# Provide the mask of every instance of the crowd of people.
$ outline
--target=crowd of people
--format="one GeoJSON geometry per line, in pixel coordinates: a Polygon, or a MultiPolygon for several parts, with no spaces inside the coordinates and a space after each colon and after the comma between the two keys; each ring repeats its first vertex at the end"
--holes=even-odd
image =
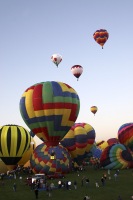
{"type": "MultiPolygon", "coordinates": [[[[95,180],[91,180],[89,176],[89,173],[87,177],[82,172],[82,171],[83,170],[75,172],[77,173],[77,179],[72,181],[70,180],[63,179],[53,180],[55,181],[49,180],[43,180],[43,187],[40,181],[42,179],[34,180],[31,186],[31,190],[34,191],[35,195],[35,198],[38,199],[39,193],[40,190],[43,189],[45,190],[48,197],[51,197],[54,189],[76,190],[80,187],[84,187],[89,188],[93,183],[96,188],[102,187],[106,187],[106,183],[111,180],[118,181],[119,179],[120,170],[113,171],[109,170],[103,170],[101,175],[101,179],[97,178],[95,180]]],[[[30,168],[30,167],[25,168],[21,167],[19,167],[12,171],[7,171],[7,173],[5,175],[4,173],[0,174],[0,179],[2,179],[3,181],[4,177],[5,177],[9,179],[13,178],[14,180],[13,187],[13,191],[16,192],[17,190],[17,186],[15,182],[15,179],[18,178],[21,180],[22,176],[22,173],[26,174],[28,176],[32,176],[33,174],[31,169],[30,168]]],[[[90,200],[91,198],[90,194],[88,189],[88,194],[85,194],[85,196],[83,196],[83,200],[90,200]]],[[[120,196],[119,194],[117,200],[122,200],[121,194],[120,196]]]]}

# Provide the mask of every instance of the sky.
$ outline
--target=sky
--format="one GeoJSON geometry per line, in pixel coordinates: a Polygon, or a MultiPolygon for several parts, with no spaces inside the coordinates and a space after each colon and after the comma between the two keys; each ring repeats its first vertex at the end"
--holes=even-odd
{"type": "MultiPolygon", "coordinates": [[[[90,124],[95,130],[96,134],[96,141],[105,140],[118,136],[118,130],[120,126],[126,123],[133,122],[133,39],[132,35],[133,31],[133,0],[94,0],[96,1],[88,0],[26,0],[0,0],[0,126],[11,124],[21,125],[29,130],[22,118],[20,113],[19,106],[20,99],[24,91],[29,87],[36,83],[48,81],[57,81],[66,83],[76,90],[80,99],[80,110],[76,122],[80,123],[82,122],[90,124]],[[109,34],[109,39],[105,44],[103,49],[93,38],[93,33],[99,29],[106,29],[109,34]],[[71,72],[71,67],[77,64],[83,66],[83,72],[78,81],[71,72]],[[51,61],[51,57],[54,53],[58,53],[63,57],[62,61],[57,68],[55,64],[51,61]],[[90,111],[90,106],[97,106],[98,110],[95,116],[90,111]]],[[[40,141],[36,138],[38,143],[40,141]]]]}

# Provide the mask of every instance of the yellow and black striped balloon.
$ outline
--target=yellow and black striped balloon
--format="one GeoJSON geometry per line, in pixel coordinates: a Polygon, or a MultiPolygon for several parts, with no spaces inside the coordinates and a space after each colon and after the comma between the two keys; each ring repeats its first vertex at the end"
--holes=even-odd
{"type": "Polygon", "coordinates": [[[30,146],[31,138],[29,131],[28,131],[24,128],[22,126],[14,125],[5,125],[0,128],[0,157],[5,164],[8,165],[16,165],[18,162],[22,157],[24,153],[28,150],[30,146]]]}

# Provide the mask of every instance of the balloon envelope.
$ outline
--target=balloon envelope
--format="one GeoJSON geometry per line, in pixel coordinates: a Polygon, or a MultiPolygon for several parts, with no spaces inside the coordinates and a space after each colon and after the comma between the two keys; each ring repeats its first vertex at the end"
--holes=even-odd
{"type": "Polygon", "coordinates": [[[89,153],[90,154],[91,152],[91,156],[89,158],[89,162],[93,165],[97,165],[97,168],[100,163],[100,158],[102,153],[102,149],[100,149],[100,148],[95,145],[97,144],[94,144],[89,153]]]}
{"type": "Polygon", "coordinates": [[[50,81],[46,81],[48,82],[44,82],[38,83],[30,87],[24,92],[20,101],[20,111],[23,119],[32,132],[37,136],[48,145],[56,146],[69,130],[76,120],[79,112],[80,104],[79,98],[77,93],[76,92],[72,87],[67,84],[60,82],[50,81]]]}
{"type": "Polygon", "coordinates": [[[8,171],[7,165],[0,159],[0,174],[5,173],[8,171]]]}
{"type": "Polygon", "coordinates": [[[112,145],[111,145],[104,149],[101,155],[100,162],[101,166],[105,169],[123,169],[128,167],[129,168],[131,167],[133,163],[133,159],[130,153],[130,152],[125,145],[121,144],[114,144],[112,145]]]}
{"type": "Polygon", "coordinates": [[[109,33],[106,31],[108,30],[102,29],[98,30],[97,29],[93,35],[94,40],[100,45],[102,46],[103,49],[104,44],[105,44],[109,37],[109,33]]]}
{"type": "Polygon", "coordinates": [[[52,62],[58,67],[58,66],[62,60],[62,56],[58,54],[53,54],[51,57],[52,62]]]}
{"type": "Polygon", "coordinates": [[[120,127],[118,131],[118,138],[120,143],[123,144],[129,148],[133,151],[133,123],[126,123],[121,126],[120,127]]]}
{"type": "Polygon", "coordinates": [[[72,73],[77,79],[78,81],[78,79],[81,75],[83,71],[83,67],[79,65],[75,65],[71,67],[71,71],[72,73]]]}
{"type": "Polygon", "coordinates": [[[101,140],[103,141],[96,142],[96,146],[102,150],[104,150],[108,145],[109,147],[109,145],[107,141],[101,140]]]}
{"type": "Polygon", "coordinates": [[[36,147],[30,160],[31,170],[32,168],[33,173],[43,173],[48,174],[56,172],[65,173],[67,173],[71,171],[72,163],[71,157],[67,149],[60,145],[52,147],[53,146],[48,146],[43,143],[36,147]],[[55,152],[54,153],[54,154],[51,153],[55,152]]]}
{"type": "Polygon", "coordinates": [[[6,126],[2,126],[2,127],[0,130],[0,157],[7,166],[7,167],[11,169],[14,168],[14,167],[22,157],[25,152],[29,149],[31,140],[31,137],[29,133],[26,129],[21,126],[15,125],[4,125],[6,126]]]}
{"type": "Polygon", "coordinates": [[[86,123],[75,123],[71,128],[70,130],[61,141],[61,144],[66,148],[67,148],[71,155],[74,161],[78,163],[82,161],[88,153],[92,146],[95,140],[95,131],[92,126],[86,123]]]}
{"type": "Polygon", "coordinates": [[[107,140],[107,143],[110,145],[119,143],[119,140],[116,138],[111,138],[107,140]]]}
{"type": "Polygon", "coordinates": [[[91,112],[95,115],[98,109],[96,106],[92,106],[90,109],[91,112]]]}
{"type": "Polygon", "coordinates": [[[36,147],[36,146],[35,142],[31,136],[31,140],[29,149],[25,152],[20,160],[17,164],[21,166],[24,166],[30,159],[33,152],[36,147]]]}

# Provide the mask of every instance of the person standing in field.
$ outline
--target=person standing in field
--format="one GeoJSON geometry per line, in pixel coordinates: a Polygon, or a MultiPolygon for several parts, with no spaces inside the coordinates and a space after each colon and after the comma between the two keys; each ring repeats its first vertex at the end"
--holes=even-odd
{"type": "Polygon", "coordinates": [[[16,192],[16,182],[15,184],[14,182],[13,187],[14,192],[16,192]]]}
{"type": "Polygon", "coordinates": [[[76,191],[77,187],[77,181],[75,179],[74,184],[74,188],[76,191]]]}
{"type": "Polygon", "coordinates": [[[36,199],[38,199],[38,192],[39,194],[38,190],[38,186],[36,184],[34,190],[36,199]]]}

